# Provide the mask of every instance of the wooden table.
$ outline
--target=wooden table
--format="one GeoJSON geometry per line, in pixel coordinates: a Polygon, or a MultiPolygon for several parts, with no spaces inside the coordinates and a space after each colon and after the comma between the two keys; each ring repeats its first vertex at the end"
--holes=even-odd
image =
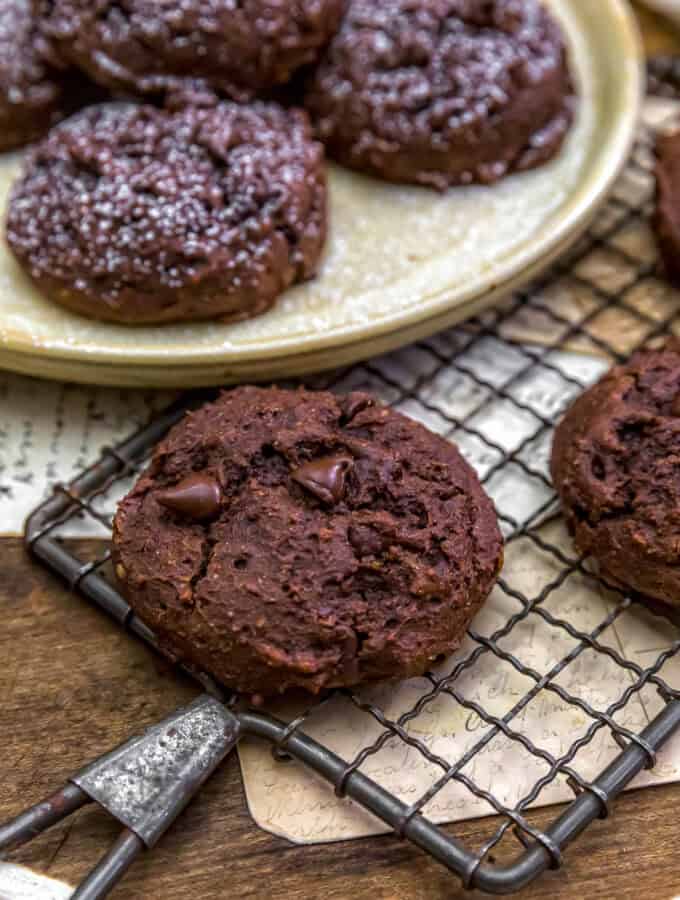
{"type": "MultiPolygon", "coordinates": [[[[147,650],[121,633],[111,622],[62,588],[58,581],[26,558],[19,539],[0,539],[3,573],[0,583],[0,608],[3,616],[0,643],[0,821],[59,786],[79,766],[196,695],[195,686],[183,682],[147,650]]],[[[161,900],[232,898],[392,900],[441,900],[464,896],[455,878],[414,848],[391,837],[300,849],[255,828],[246,810],[236,759],[231,757],[156,849],[138,861],[114,895],[119,900],[154,898],[161,900]]],[[[680,894],[680,866],[678,862],[680,786],[630,793],[618,802],[613,820],[597,824],[566,854],[567,868],[548,875],[519,896],[523,898],[667,898],[680,894]]],[[[10,858],[65,881],[77,882],[115,837],[118,828],[102,811],[88,807],[10,858]]],[[[640,12],[644,33],[650,52],[680,51],[680,42],[655,15],[640,12]]],[[[484,826],[476,822],[450,828],[464,842],[479,840],[484,826]]],[[[555,813],[549,810],[535,814],[537,824],[546,824],[555,813]]]]}

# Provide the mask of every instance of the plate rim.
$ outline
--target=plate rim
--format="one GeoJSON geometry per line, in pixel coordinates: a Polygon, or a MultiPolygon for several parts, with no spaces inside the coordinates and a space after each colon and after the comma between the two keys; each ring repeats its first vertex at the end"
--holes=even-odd
{"type": "Polygon", "coordinates": [[[548,259],[542,258],[535,261],[532,267],[517,275],[513,281],[501,284],[483,298],[474,299],[468,304],[457,305],[440,315],[425,319],[399,330],[334,347],[334,357],[328,361],[323,360],[323,351],[314,351],[270,359],[270,364],[264,373],[252,368],[261,366],[261,360],[241,360],[235,365],[220,360],[212,364],[175,366],[169,375],[167,366],[143,366],[128,368],[95,360],[86,361],[35,355],[28,364],[28,354],[5,352],[0,346],[0,366],[21,374],[61,381],[70,381],[92,385],[144,389],[196,388],[238,384],[245,380],[267,382],[310,375],[355,364],[368,357],[363,348],[371,342],[370,356],[377,356],[430,336],[469,318],[493,305],[536,275],[569,248],[595,215],[595,211],[576,233],[554,249],[548,259]]]}
{"type": "Polygon", "coordinates": [[[173,366],[186,371],[223,366],[235,369],[263,360],[282,362],[340,351],[375,340],[380,343],[389,343],[389,337],[400,335],[411,329],[421,330],[441,320],[460,321],[497,300],[499,295],[527,281],[529,271],[541,268],[571,243],[583,232],[606,197],[625,164],[634,141],[640,108],[644,95],[644,50],[636,18],[627,0],[597,0],[607,11],[607,17],[618,25],[616,46],[626,46],[625,63],[626,76],[617,95],[615,128],[611,129],[586,184],[578,185],[573,198],[560,211],[559,219],[546,234],[512,254],[468,297],[456,290],[456,302],[452,304],[450,287],[426,298],[426,309],[416,305],[370,322],[356,322],[333,329],[326,334],[295,335],[246,346],[203,349],[176,347],[165,351],[158,347],[138,349],[131,354],[130,348],[92,348],[87,345],[59,346],[41,345],[7,331],[0,339],[0,367],[3,355],[48,358],[56,364],[61,360],[69,364],[80,362],[88,369],[100,362],[105,366],[138,367],[152,375],[153,369],[164,369],[171,361],[173,366]]]}

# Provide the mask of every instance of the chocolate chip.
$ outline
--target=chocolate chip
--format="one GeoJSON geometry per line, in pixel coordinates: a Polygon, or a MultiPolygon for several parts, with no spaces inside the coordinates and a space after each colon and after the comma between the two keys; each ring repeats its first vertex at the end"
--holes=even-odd
{"type": "Polygon", "coordinates": [[[319,499],[327,503],[338,503],[343,497],[345,492],[347,475],[355,463],[351,457],[342,455],[335,455],[314,460],[299,467],[291,473],[291,477],[319,499]]]}
{"type": "Polygon", "coordinates": [[[217,481],[211,476],[199,473],[193,473],[174,486],[158,493],[156,497],[159,504],[178,513],[184,517],[198,521],[210,520],[216,517],[220,509],[222,496],[220,487],[217,481]]]}
{"type": "Polygon", "coordinates": [[[352,392],[343,399],[341,406],[343,416],[342,420],[343,424],[347,424],[357,415],[365,409],[375,405],[375,401],[371,396],[361,392],[352,392]]]}

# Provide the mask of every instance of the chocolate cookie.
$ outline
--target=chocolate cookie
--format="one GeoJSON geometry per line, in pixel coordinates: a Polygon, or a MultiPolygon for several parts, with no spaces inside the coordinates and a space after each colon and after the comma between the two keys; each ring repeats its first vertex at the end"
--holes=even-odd
{"type": "Polygon", "coordinates": [[[572,119],[573,98],[565,48],[559,27],[536,0],[352,0],[341,28],[328,47],[306,89],[305,103],[331,156],[343,164],[395,182],[411,182],[444,189],[451,185],[495,182],[509,172],[532,168],[549,160],[559,151],[572,119]]]}
{"type": "Polygon", "coordinates": [[[64,85],[61,75],[49,69],[37,53],[35,46],[35,26],[30,0],[5,0],[0,5],[0,151],[16,148],[40,137],[54,123],[66,113],[68,104],[64,96],[64,85]]]}
{"type": "Polygon", "coordinates": [[[552,454],[552,476],[563,503],[564,512],[579,550],[596,558],[604,575],[622,586],[668,603],[680,606],[680,483],[678,476],[680,437],[680,342],[671,339],[661,350],[640,351],[627,363],[611,370],[601,381],[578,398],[556,430],[552,454]]]}
{"type": "Polygon", "coordinates": [[[123,3],[112,0],[36,0],[45,50],[56,63],[65,61],[82,69],[94,80],[108,88],[143,94],[162,92],[176,87],[186,78],[198,78],[238,100],[249,99],[253,94],[286,82],[298,68],[314,61],[340,23],[345,0],[246,0],[236,3],[231,0],[182,0],[127,0],[123,3]]]}
{"type": "Polygon", "coordinates": [[[241,387],[187,416],[158,447],[149,468],[119,507],[113,528],[115,572],[131,605],[173,656],[206,670],[232,689],[267,696],[297,686],[309,691],[424,672],[436,656],[454,651],[494,582],[502,559],[502,541],[493,508],[472,470],[454,446],[404,416],[376,404],[368,395],[241,387]]]}
{"type": "Polygon", "coordinates": [[[662,258],[664,262],[667,275],[675,283],[680,286],[680,130],[676,133],[659,137],[656,147],[656,206],[653,224],[662,258]]]}
{"type": "Polygon", "coordinates": [[[222,103],[206,108],[186,107],[173,113],[146,106],[109,104],[91,108],[55,128],[31,154],[24,174],[12,192],[7,221],[7,240],[17,258],[44,293],[56,302],[91,318],[132,324],[218,318],[232,320],[263,313],[284,289],[314,273],[326,236],[326,191],[322,146],[311,140],[306,114],[259,102],[250,106],[222,103]]]}

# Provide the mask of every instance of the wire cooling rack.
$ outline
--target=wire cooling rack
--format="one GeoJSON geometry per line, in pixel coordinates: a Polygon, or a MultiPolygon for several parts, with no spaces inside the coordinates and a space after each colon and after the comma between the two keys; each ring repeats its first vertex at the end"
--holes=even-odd
{"type": "MultiPolygon", "coordinates": [[[[680,695],[662,674],[680,650],[680,640],[671,641],[645,665],[601,637],[640,601],[603,584],[611,603],[602,621],[585,626],[549,603],[575,572],[594,581],[590,565],[547,537],[545,527],[559,515],[547,471],[547,456],[553,427],[570,401],[607,366],[672,330],[677,323],[677,303],[650,304],[642,299],[664,288],[654,252],[630,248],[631,230],[647,227],[653,196],[651,129],[643,129],[624,177],[585,238],[540,281],[464,327],[421,342],[404,351],[306,382],[314,386],[341,390],[365,386],[458,442],[495,500],[509,551],[517,541],[528,542],[552,562],[552,577],[530,592],[503,572],[498,588],[516,607],[490,635],[470,628],[468,647],[446,672],[431,672],[415,704],[396,716],[358,692],[342,692],[344,700],[373,723],[377,737],[344,759],[309,736],[307,725],[318,706],[287,723],[259,710],[237,707],[243,730],[272,742],[277,759],[297,758],[329,781],[339,796],[346,795],[459,875],[464,886],[501,894],[516,891],[547,869],[561,866],[564,848],[595,818],[607,816],[617,795],[645,768],[654,767],[658,751],[680,726],[680,695]],[[469,765],[499,736],[543,764],[543,773],[524,795],[510,804],[497,784],[479,785],[469,765]],[[486,804],[490,813],[488,837],[481,847],[468,847],[448,835],[427,815],[433,800],[453,782],[486,804]],[[396,740],[427,762],[437,774],[422,794],[408,804],[365,775],[365,764],[396,740]],[[408,726],[442,697],[475,715],[484,728],[454,755],[442,755],[408,726]],[[557,753],[528,735],[526,711],[541,691],[556,696],[562,705],[579,713],[588,726],[557,753]],[[527,688],[501,716],[460,688],[463,677],[489,658],[526,678],[527,688]],[[621,692],[602,709],[559,679],[562,673],[586,653],[607,659],[621,692]],[[504,639],[525,623],[538,621],[553,633],[569,636],[572,648],[539,670],[520,653],[509,651],[504,639]],[[528,808],[559,778],[568,784],[575,797],[546,829],[532,824],[528,808]],[[578,765],[579,754],[604,732],[618,744],[617,754],[596,779],[585,776],[578,765]],[[655,690],[661,705],[645,728],[630,729],[620,714],[644,691],[655,690]],[[514,837],[519,843],[509,864],[496,864],[500,845],[514,837]],[[595,352],[590,368],[577,365],[567,351],[574,348],[595,352]],[[524,343],[516,339],[541,322],[542,345],[524,343]]],[[[68,485],[57,485],[52,496],[28,520],[26,541],[33,554],[133,634],[155,647],[154,635],[131,611],[109,575],[109,551],[93,559],[74,556],[59,538],[79,518],[110,531],[114,493],[142,469],[154,445],[185,411],[212,396],[206,392],[185,397],[132,437],[113,448],[104,448],[98,461],[68,485]]]]}

